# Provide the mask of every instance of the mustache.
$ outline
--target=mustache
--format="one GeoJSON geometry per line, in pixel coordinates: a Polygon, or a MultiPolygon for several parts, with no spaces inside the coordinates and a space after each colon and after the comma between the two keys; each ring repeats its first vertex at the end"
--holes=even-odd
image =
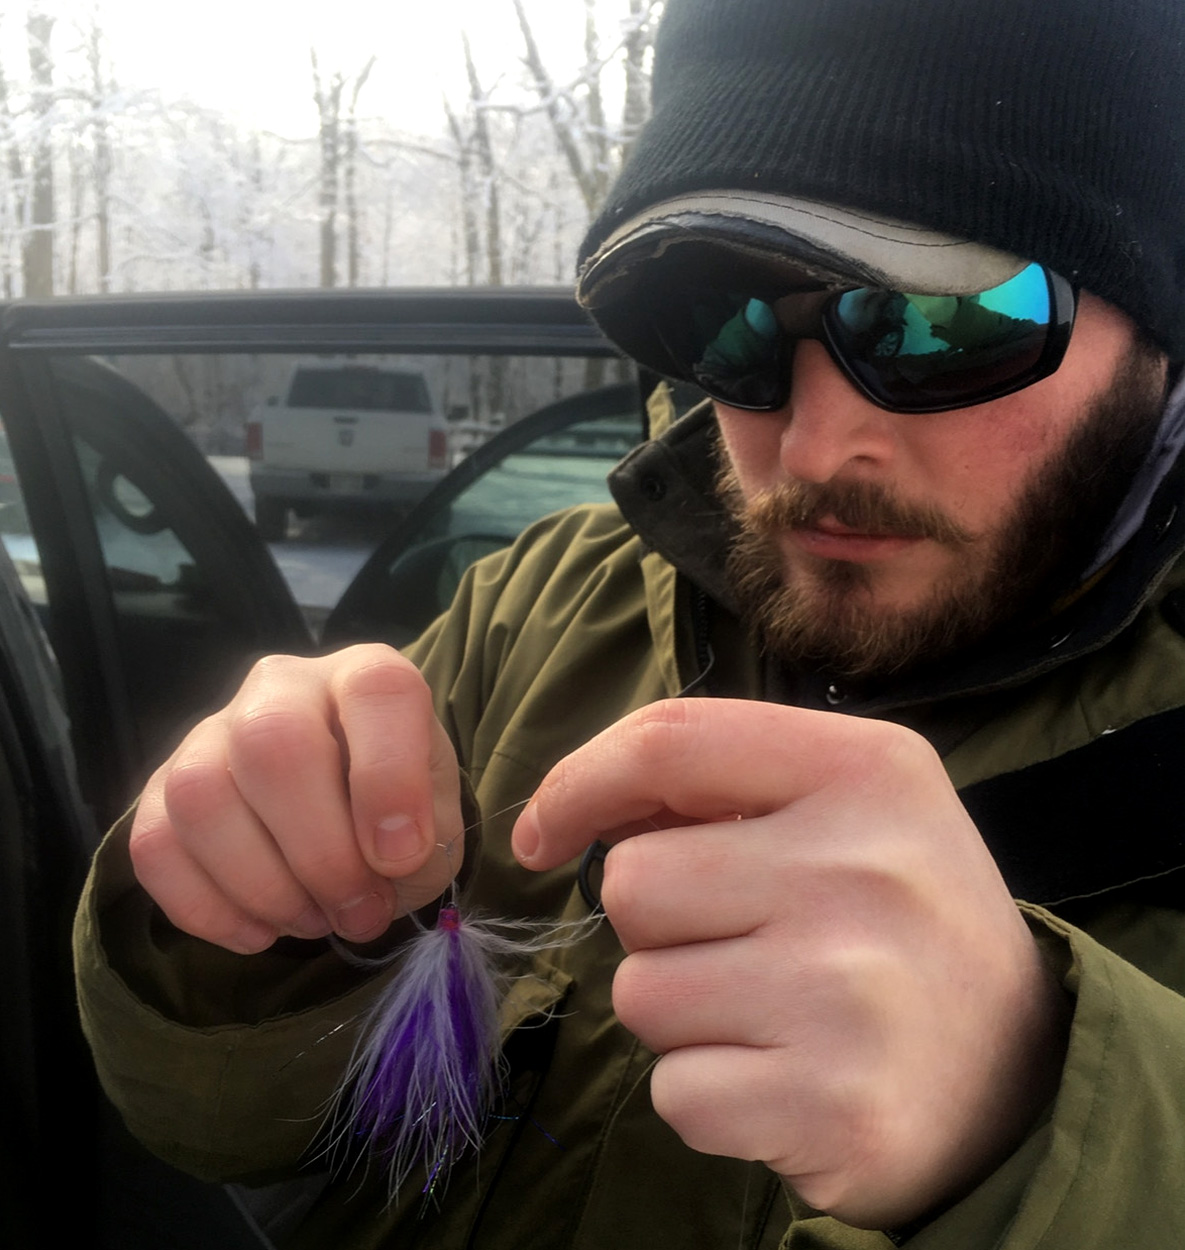
{"type": "Polygon", "coordinates": [[[867,482],[781,483],[746,502],[730,469],[723,472],[720,493],[739,522],[749,532],[768,537],[788,530],[813,528],[828,518],[858,532],[880,536],[929,539],[953,547],[972,543],[976,536],[935,507],[898,500],[881,484],[867,482]]]}

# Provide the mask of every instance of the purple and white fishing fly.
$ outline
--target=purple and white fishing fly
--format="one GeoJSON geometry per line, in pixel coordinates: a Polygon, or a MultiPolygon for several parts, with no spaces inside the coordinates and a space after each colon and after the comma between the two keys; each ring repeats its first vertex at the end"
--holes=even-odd
{"type": "MultiPolygon", "coordinates": [[[[400,971],[384,989],[363,1024],[356,1049],[339,1087],[333,1137],[337,1150],[359,1143],[386,1169],[390,1194],[396,1196],[417,1166],[423,1165],[428,1175],[421,1192],[429,1196],[441,1189],[455,1160],[468,1149],[479,1149],[504,1078],[497,1011],[518,959],[527,954],[575,942],[594,928],[598,918],[572,924],[510,922],[463,916],[454,898],[441,905],[435,927],[424,927],[390,958],[403,961],[400,971]]],[[[362,961],[342,950],[351,963],[362,961]]]]}

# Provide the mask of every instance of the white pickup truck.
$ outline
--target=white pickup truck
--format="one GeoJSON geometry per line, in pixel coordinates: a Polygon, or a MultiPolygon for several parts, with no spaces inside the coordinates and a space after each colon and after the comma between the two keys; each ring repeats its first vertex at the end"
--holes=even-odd
{"type": "Polygon", "coordinates": [[[256,526],[265,541],[279,541],[286,537],[289,509],[303,516],[352,507],[381,507],[398,512],[409,510],[444,474],[448,466],[448,431],[443,415],[434,407],[425,378],[421,372],[345,362],[303,362],[294,369],[285,392],[256,409],[246,427],[256,526]]]}

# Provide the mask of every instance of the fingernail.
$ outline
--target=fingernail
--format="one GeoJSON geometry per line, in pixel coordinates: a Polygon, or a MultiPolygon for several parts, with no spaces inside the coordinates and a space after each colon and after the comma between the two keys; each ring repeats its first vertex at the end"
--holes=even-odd
{"type": "Polygon", "coordinates": [[[528,806],[520,815],[515,825],[512,836],[512,844],[515,855],[521,863],[528,866],[537,854],[540,844],[540,834],[533,806],[528,806]]]}
{"type": "Polygon", "coordinates": [[[268,948],[276,941],[278,934],[275,929],[261,923],[250,922],[239,927],[227,942],[228,948],[239,954],[250,955],[260,953],[268,948]]]}
{"type": "Polygon", "coordinates": [[[295,936],[310,939],[323,938],[333,931],[333,926],[320,908],[312,904],[292,925],[292,931],[295,936]]]}
{"type": "Polygon", "coordinates": [[[335,929],[342,937],[355,939],[377,936],[389,925],[393,915],[390,903],[377,893],[370,893],[345,905],[337,910],[335,929]]]}
{"type": "Polygon", "coordinates": [[[423,846],[423,835],[417,822],[402,814],[397,814],[385,818],[378,823],[375,834],[375,852],[379,859],[397,864],[411,858],[421,851],[423,846]]]}

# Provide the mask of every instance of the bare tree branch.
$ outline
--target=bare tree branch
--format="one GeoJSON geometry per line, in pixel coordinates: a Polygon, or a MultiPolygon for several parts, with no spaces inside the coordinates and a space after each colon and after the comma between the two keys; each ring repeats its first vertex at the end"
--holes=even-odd
{"type": "Polygon", "coordinates": [[[591,215],[599,201],[595,177],[590,174],[572,127],[559,108],[560,97],[545,66],[532,29],[521,0],[513,0],[525,47],[525,63],[532,76],[535,89],[553,129],[556,139],[591,215]]]}

